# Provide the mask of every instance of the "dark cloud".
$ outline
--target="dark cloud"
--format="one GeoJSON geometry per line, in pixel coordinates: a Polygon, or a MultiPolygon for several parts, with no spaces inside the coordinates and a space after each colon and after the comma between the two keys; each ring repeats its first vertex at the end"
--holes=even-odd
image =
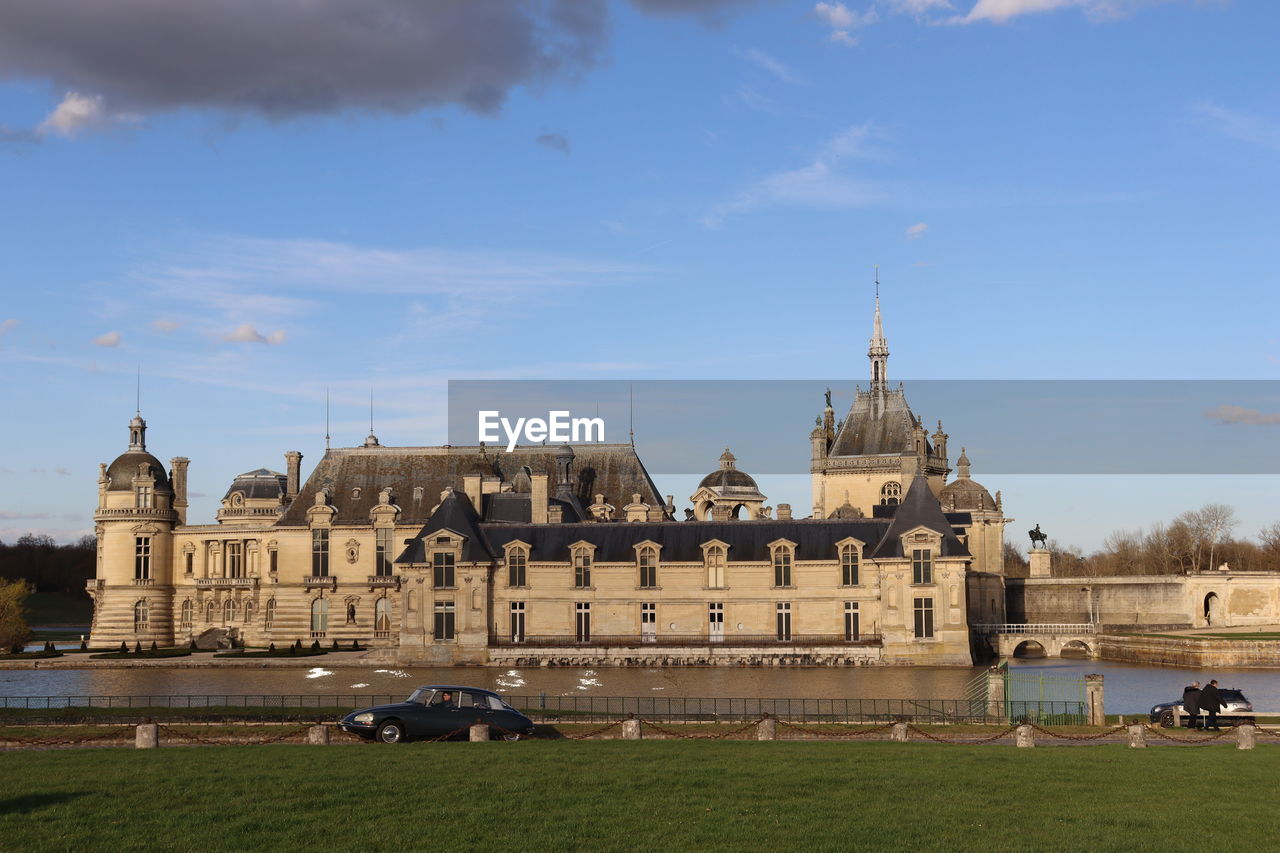
{"type": "Polygon", "coordinates": [[[570,153],[570,144],[567,138],[562,134],[550,132],[546,132],[537,136],[535,141],[539,144],[552,149],[560,151],[566,154],[570,153]]]}
{"type": "MultiPolygon", "coordinates": [[[[573,77],[599,62],[608,45],[608,3],[604,0],[210,0],[206,2],[158,2],[151,0],[5,0],[0,5],[0,77],[45,79],[60,89],[102,95],[112,110],[156,111],[199,107],[280,117],[351,110],[406,112],[451,103],[479,113],[495,112],[512,89],[573,77]]],[[[647,14],[707,14],[745,5],[751,0],[631,0],[638,9],[647,14]]]]}

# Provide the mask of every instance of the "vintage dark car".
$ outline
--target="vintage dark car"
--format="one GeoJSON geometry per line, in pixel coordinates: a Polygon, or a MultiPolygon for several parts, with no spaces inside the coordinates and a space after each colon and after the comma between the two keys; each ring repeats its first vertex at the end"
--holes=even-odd
{"type": "MultiPolygon", "coordinates": [[[[1238,688],[1219,688],[1223,707],[1219,714],[1220,724],[1233,725],[1255,722],[1252,704],[1238,688]]],[[[1163,727],[1173,727],[1175,720],[1174,708],[1182,709],[1183,705],[1182,699],[1159,704],[1152,707],[1149,713],[1149,718],[1152,723],[1157,723],[1163,727]]],[[[1203,725],[1205,712],[1201,712],[1199,725],[1203,725]]],[[[1183,716],[1185,725],[1185,712],[1183,716]]]]}
{"type": "Polygon", "coordinates": [[[489,725],[491,737],[512,741],[531,734],[534,726],[531,720],[509,705],[498,694],[479,688],[459,686],[431,685],[418,688],[403,702],[373,707],[353,712],[338,722],[342,730],[367,739],[375,739],[384,743],[397,743],[408,740],[438,738],[453,734],[464,738],[471,726],[480,723],[489,725]]]}

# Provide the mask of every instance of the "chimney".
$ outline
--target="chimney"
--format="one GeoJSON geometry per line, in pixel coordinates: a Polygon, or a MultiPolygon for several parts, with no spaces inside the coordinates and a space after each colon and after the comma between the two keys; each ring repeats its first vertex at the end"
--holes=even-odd
{"type": "Polygon", "coordinates": [[[463,489],[478,514],[482,512],[481,491],[482,475],[478,473],[464,475],[463,480],[463,489]]]}
{"type": "Polygon", "coordinates": [[[298,495],[300,488],[300,465],[303,455],[297,451],[287,451],[285,455],[287,468],[286,501],[290,502],[298,495]]]}
{"type": "Polygon", "coordinates": [[[171,480],[174,493],[173,502],[173,508],[177,514],[179,524],[186,524],[187,510],[188,506],[187,471],[190,460],[184,457],[176,457],[171,459],[171,480]]]}
{"type": "Polygon", "coordinates": [[[537,524],[544,524],[548,522],[548,475],[544,473],[531,475],[531,522],[537,524]]]}
{"type": "Polygon", "coordinates": [[[790,503],[779,503],[776,508],[776,520],[792,520],[792,509],[790,503]]]}

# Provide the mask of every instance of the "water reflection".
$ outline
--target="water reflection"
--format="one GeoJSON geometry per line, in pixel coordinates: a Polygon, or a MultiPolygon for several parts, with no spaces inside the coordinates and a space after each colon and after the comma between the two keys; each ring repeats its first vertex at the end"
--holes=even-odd
{"type": "MultiPolygon", "coordinates": [[[[985,671],[985,667],[755,668],[433,668],[352,667],[334,666],[290,669],[186,669],[0,670],[0,696],[222,694],[407,694],[417,685],[427,683],[476,685],[513,696],[650,696],[742,698],[766,697],[817,698],[959,698],[971,680],[985,671]]],[[[1208,672],[1051,658],[1010,662],[1015,670],[1063,677],[1098,672],[1105,676],[1107,712],[1129,714],[1146,712],[1152,704],[1180,697],[1183,686],[1193,678],[1203,681],[1215,676],[1225,686],[1241,688],[1258,709],[1280,708],[1280,671],[1222,670],[1208,672]]]]}

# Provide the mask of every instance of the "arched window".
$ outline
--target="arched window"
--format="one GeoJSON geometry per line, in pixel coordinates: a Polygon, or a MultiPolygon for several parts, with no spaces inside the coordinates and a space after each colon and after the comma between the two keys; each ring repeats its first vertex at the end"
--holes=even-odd
{"type": "Polygon", "coordinates": [[[314,633],[321,633],[327,631],[328,609],[328,599],[318,598],[313,601],[311,608],[311,631],[314,633]]]}
{"type": "Polygon", "coordinates": [[[375,600],[375,618],[374,623],[375,631],[380,632],[389,632],[391,628],[391,603],[388,598],[383,597],[375,600]]]}
{"type": "Polygon", "coordinates": [[[207,602],[205,609],[205,623],[213,623],[215,618],[215,603],[211,600],[207,602]]]}
{"type": "Polygon", "coordinates": [[[181,608],[180,627],[185,630],[190,629],[192,625],[193,613],[193,605],[191,599],[187,599],[183,601],[181,608]]]}
{"type": "Polygon", "coordinates": [[[274,622],[276,614],[276,600],[272,598],[268,600],[266,605],[265,618],[265,628],[271,628],[274,622]]]}
{"type": "Polygon", "coordinates": [[[235,620],[236,612],[235,600],[229,598],[224,601],[223,608],[223,614],[224,624],[230,624],[235,620]]]}
{"type": "Polygon", "coordinates": [[[140,600],[135,603],[134,610],[134,632],[146,630],[148,626],[149,616],[149,608],[147,600],[140,600]]]}
{"type": "Polygon", "coordinates": [[[589,588],[591,583],[592,551],[585,547],[577,547],[572,550],[572,559],[575,573],[574,584],[575,588],[589,588]]]}
{"type": "Polygon", "coordinates": [[[780,545],[773,550],[774,587],[792,587],[792,573],[793,551],[792,547],[787,545],[780,545]]]}
{"type": "Polygon", "coordinates": [[[840,547],[840,559],[842,571],[842,586],[855,586],[859,584],[859,562],[860,558],[858,545],[847,543],[840,547]]]}
{"type": "Polygon", "coordinates": [[[508,547],[506,558],[508,571],[508,587],[522,587],[527,586],[527,574],[528,548],[522,545],[512,545],[508,547]]]}
{"type": "Polygon", "coordinates": [[[637,550],[637,559],[639,574],[639,588],[657,588],[656,572],[658,553],[654,546],[646,545],[637,550]]]}
{"type": "Polygon", "coordinates": [[[883,505],[896,505],[900,503],[902,492],[901,484],[895,481],[885,482],[881,490],[880,503],[883,505]]]}
{"type": "Polygon", "coordinates": [[[243,620],[246,625],[252,622],[254,615],[255,608],[253,602],[250,601],[245,604],[244,609],[243,620]]]}
{"type": "Polygon", "coordinates": [[[723,546],[713,545],[706,548],[704,558],[707,571],[707,587],[712,588],[723,588],[725,584],[725,550],[723,546]]]}

